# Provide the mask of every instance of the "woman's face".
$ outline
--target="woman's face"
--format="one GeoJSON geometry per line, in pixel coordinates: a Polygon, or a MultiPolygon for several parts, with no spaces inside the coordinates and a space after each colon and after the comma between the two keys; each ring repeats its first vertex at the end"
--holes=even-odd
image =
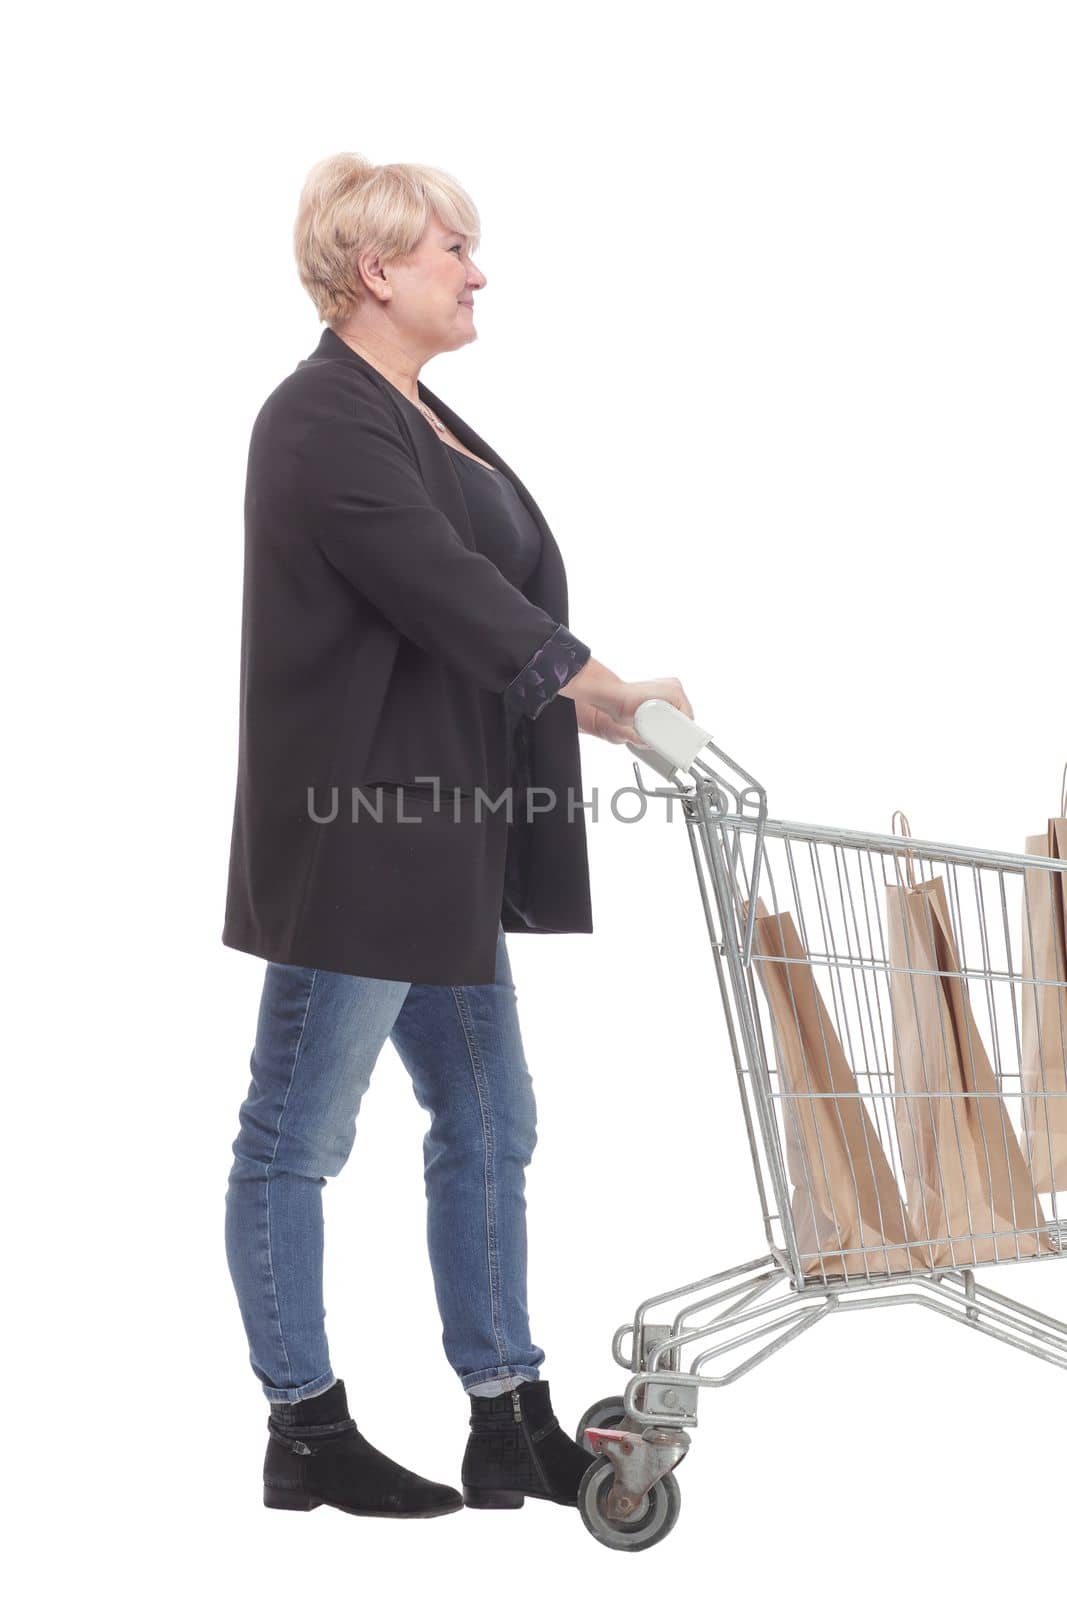
{"type": "Polygon", "coordinates": [[[404,344],[428,355],[457,348],[476,339],[473,303],[474,291],[485,286],[487,278],[474,264],[463,236],[445,227],[432,215],[422,238],[411,256],[384,269],[392,293],[386,308],[396,332],[404,344]]]}

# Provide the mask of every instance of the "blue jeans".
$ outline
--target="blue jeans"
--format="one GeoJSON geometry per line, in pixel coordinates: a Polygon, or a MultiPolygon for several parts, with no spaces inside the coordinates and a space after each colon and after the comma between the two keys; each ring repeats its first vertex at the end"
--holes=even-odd
{"type": "Polygon", "coordinates": [[[322,1191],[326,1178],[339,1174],[353,1147],[357,1112],[384,1041],[391,1039],[412,1080],[416,1100],[431,1116],[423,1147],[428,1214],[428,1245],[446,1357],[467,1390],[491,1393],[537,1377],[546,1353],[531,1342],[526,1297],[525,1171],[537,1141],[533,1085],[525,1061],[504,931],[500,927],[493,984],[451,987],[361,977],[268,962],[259,1011],[248,1093],[242,1105],[225,1202],[226,1255],[244,1323],[252,1368],[269,1400],[294,1402],[318,1394],[334,1383],[324,1324],[322,1191]]]}

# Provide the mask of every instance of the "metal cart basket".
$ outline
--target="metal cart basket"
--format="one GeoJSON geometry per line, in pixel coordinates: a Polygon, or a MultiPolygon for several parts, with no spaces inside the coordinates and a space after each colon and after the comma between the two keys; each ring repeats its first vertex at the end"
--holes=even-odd
{"type": "MultiPolygon", "coordinates": [[[[633,723],[645,747],[627,747],[667,785],[648,789],[635,762],[636,783],[650,801],[681,806],[707,923],[764,1220],[766,1254],[648,1298],[614,1334],[612,1358],[631,1375],[623,1391],[588,1408],[576,1436],[595,1455],[577,1496],[584,1524],[601,1543],[618,1550],[648,1549],[672,1530],[681,1506],[675,1470],[690,1447],[699,1391],[733,1382],[831,1312],[916,1304],[1061,1366],[1067,1366],[1067,1325],[976,1282],[974,1267],[1067,1255],[1067,1216],[1060,1218],[1056,1193],[1036,1193],[1028,1157],[1047,1124],[1036,1101],[1064,1099],[1067,1036],[1040,1092],[1022,1086],[1027,1005],[1067,1011],[1067,974],[1035,976],[1030,962],[1037,913],[1055,898],[1033,894],[1034,883],[1060,890],[1067,861],[768,819],[764,788],[713,744],[705,730],[661,699],[639,707],[633,723]]],[[[1045,1027],[1041,1072],[1058,1048],[1045,1027]]]]}

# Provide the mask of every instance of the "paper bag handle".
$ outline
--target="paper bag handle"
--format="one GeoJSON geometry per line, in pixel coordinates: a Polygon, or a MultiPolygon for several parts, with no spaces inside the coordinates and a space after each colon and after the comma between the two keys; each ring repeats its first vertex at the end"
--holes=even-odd
{"type": "MultiPolygon", "coordinates": [[[[892,832],[896,834],[895,820],[898,815],[902,820],[902,836],[911,838],[911,832],[907,817],[900,809],[893,812],[892,832]]],[[[909,887],[915,889],[915,883],[913,859],[911,850],[904,850],[906,868],[908,876],[909,887]]]]}

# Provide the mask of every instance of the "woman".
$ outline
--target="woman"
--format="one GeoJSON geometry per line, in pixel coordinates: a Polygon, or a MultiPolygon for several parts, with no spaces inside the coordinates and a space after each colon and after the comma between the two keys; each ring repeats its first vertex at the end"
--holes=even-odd
{"type": "Polygon", "coordinates": [[[480,228],[472,201],[446,173],[403,163],[378,168],[345,154],[317,164],[303,187],[294,238],[300,276],[326,326],[317,347],[267,398],[253,425],[247,478],[238,773],[223,943],[267,959],[248,1087],[226,1197],[226,1251],[256,1374],[270,1403],[263,1497],[268,1506],[306,1510],[323,1503],[358,1514],[427,1517],[468,1506],[520,1506],[526,1493],[570,1506],[591,1457],[559,1427],[527,1321],[524,1174],[536,1141],[536,1110],[519,1027],[504,932],[592,932],[577,730],[633,743],[635,707],[656,696],[693,715],[677,678],[623,683],[569,630],[563,558],[535,502],[506,463],[417,378],[426,360],[475,340],[473,296],[487,281],[472,259],[480,228]],[[324,1327],[322,1186],[349,1158],[361,1098],[385,1040],[393,1042],[432,1121],[424,1143],[429,1249],[447,1356],[472,1401],[461,1494],[403,1468],[361,1436],[330,1363],[324,1327]]]}

